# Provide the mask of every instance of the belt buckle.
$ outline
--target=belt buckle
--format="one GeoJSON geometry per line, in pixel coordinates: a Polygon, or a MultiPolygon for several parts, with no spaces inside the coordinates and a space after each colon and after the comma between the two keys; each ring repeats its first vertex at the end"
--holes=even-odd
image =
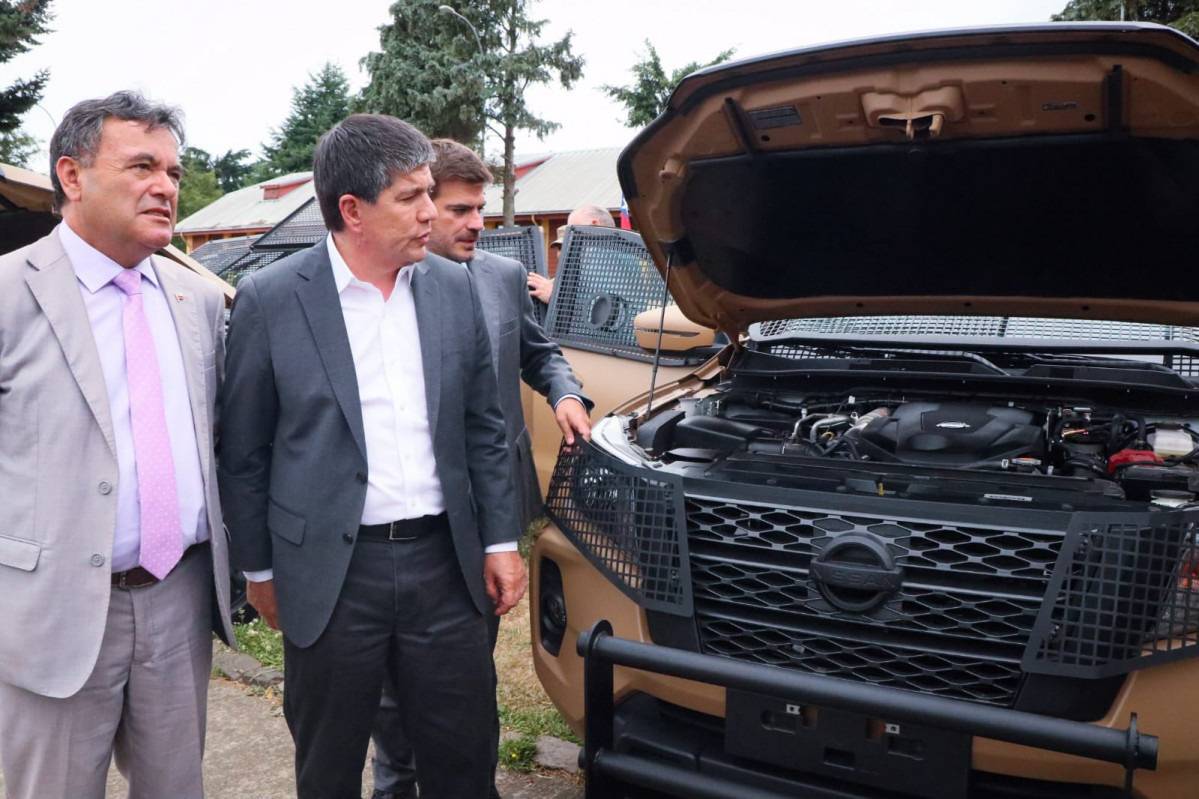
{"type": "Polygon", "coordinates": [[[395,542],[401,542],[415,540],[418,536],[396,536],[396,529],[397,521],[389,522],[388,540],[395,542]]]}

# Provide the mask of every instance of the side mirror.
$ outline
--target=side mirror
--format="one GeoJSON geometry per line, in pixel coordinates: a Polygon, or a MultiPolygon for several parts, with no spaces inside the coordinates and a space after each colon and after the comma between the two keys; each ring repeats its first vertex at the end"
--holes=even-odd
{"type": "Polygon", "coordinates": [[[666,307],[664,316],[661,308],[650,308],[634,317],[633,328],[638,345],[651,352],[657,348],[660,328],[662,352],[679,353],[713,346],[716,338],[716,331],[697,324],[684,316],[678,306],[673,304],[666,307]]]}

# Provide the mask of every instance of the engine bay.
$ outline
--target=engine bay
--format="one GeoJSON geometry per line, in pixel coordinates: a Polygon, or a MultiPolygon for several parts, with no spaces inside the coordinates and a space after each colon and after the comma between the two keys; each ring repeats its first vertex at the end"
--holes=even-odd
{"type": "Polygon", "coordinates": [[[948,496],[965,482],[976,486],[968,494],[1028,501],[1028,496],[1066,503],[1072,492],[1102,499],[1104,503],[1129,501],[1173,508],[1191,505],[1199,494],[1199,419],[1144,415],[1113,408],[1015,401],[948,401],[892,396],[827,396],[727,389],[696,399],[688,399],[642,423],[637,432],[637,445],[662,463],[688,470],[736,469],[738,480],[770,463],[770,473],[786,473],[803,485],[804,465],[819,472],[827,482],[830,467],[842,467],[857,476],[874,475],[877,493],[887,492],[884,478],[895,491],[923,476],[922,495],[936,490],[927,484],[929,476],[938,477],[948,496]]]}

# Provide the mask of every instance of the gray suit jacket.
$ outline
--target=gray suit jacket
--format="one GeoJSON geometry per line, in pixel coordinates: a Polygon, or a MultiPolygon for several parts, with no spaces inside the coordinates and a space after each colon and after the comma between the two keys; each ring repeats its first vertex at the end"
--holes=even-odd
{"type": "MultiPolygon", "coordinates": [[[[51,697],[68,697],[78,692],[95,665],[106,624],[117,497],[117,462],[112,420],[99,355],[75,274],[55,233],[0,259],[0,681],[51,697]]],[[[170,305],[181,346],[205,486],[217,609],[198,609],[213,616],[216,631],[231,641],[228,623],[229,579],[227,545],[222,525],[213,454],[213,427],[224,352],[224,298],[216,288],[169,260],[154,257],[152,264],[167,297],[184,297],[170,305]]]]}
{"type": "MultiPolygon", "coordinates": [[[[368,467],[360,398],[351,349],[326,246],[319,244],[241,280],[231,318],[220,430],[219,473],[235,567],[247,571],[273,569],[280,626],[293,645],[308,647],[325,630],[344,581],[365,502],[368,467]]],[[[520,538],[513,506],[513,486],[486,325],[474,286],[464,266],[432,256],[416,266],[413,284],[434,453],[460,569],[478,609],[487,616],[495,612],[483,586],[483,547],[520,538]]]]}
{"type": "Polygon", "coordinates": [[[468,266],[478,288],[490,336],[508,442],[514,464],[520,521],[523,530],[541,510],[543,501],[532,455],[532,445],[523,414],[520,383],[521,379],[555,406],[565,395],[579,395],[589,410],[593,407],[557,344],[550,340],[536,319],[527,285],[527,271],[520,262],[478,249],[468,266]]]}

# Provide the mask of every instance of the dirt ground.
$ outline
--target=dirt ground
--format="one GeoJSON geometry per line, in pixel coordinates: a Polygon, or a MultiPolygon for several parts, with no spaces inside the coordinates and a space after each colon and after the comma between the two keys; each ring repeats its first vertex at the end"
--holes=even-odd
{"type": "MultiPolygon", "coordinates": [[[[209,695],[209,723],[204,773],[207,799],[291,799],[295,798],[293,770],[293,747],[278,701],[254,692],[245,686],[222,679],[212,679],[209,695]]],[[[575,778],[559,772],[525,775],[501,770],[498,786],[505,799],[581,799],[583,792],[575,778]]],[[[110,774],[106,799],[119,799],[125,796],[125,783],[113,767],[110,774]]],[[[371,788],[369,768],[364,768],[363,795],[369,797],[371,788]]],[[[0,794],[3,789],[3,778],[0,774],[0,794]]]]}

